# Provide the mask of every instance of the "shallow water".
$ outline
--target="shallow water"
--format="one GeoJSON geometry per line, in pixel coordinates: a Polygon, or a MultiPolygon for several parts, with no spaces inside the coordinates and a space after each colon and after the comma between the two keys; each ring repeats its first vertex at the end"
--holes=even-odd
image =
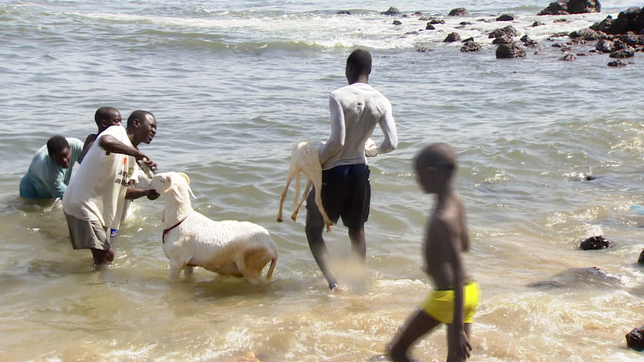
{"type": "MultiPolygon", "coordinates": [[[[462,2],[472,16],[458,19],[444,17],[456,4],[411,1],[397,7],[408,15],[418,10],[447,20],[437,31],[406,34],[424,28],[426,22],[409,15],[398,28],[391,24],[393,19],[379,14],[391,5],[381,1],[359,6],[349,2],[188,2],[28,2],[0,2],[0,110],[5,117],[0,126],[0,280],[0,361],[122,360],[127,361],[226,361],[253,350],[262,361],[376,361],[402,322],[433,288],[421,270],[420,237],[433,201],[416,186],[410,160],[425,143],[447,141],[458,150],[460,166],[455,184],[466,203],[473,250],[464,257],[469,271],[481,283],[482,301],[474,326],[472,361],[637,361],[643,356],[625,348],[624,334],[644,323],[644,272],[635,263],[644,245],[640,238],[644,217],[629,207],[644,203],[641,158],[644,142],[641,80],[644,69],[639,52],[627,68],[608,68],[609,57],[592,53],[573,62],[557,61],[564,53],[550,45],[567,39],[547,40],[553,33],[580,29],[637,3],[629,1],[602,1],[603,13],[557,17],[535,17],[547,3],[506,1],[462,2]],[[262,287],[197,269],[193,280],[168,283],[169,264],[160,247],[162,200],[134,202],[134,216],[123,225],[115,242],[116,260],[108,270],[92,272],[90,252],[72,251],[62,211],[48,203],[28,203],[17,196],[18,184],[34,153],[53,133],[82,138],[95,131],[92,116],[99,106],[116,106],[125,118],[134,109],[152,110],[160,123],[156,139],[141,148],[166,171],[182,171],[191,176],[195,209],[214,219],[249,220],[268,228],[281,251],[273,283],[262,287]],[[354,47],[367,47],[375,57],[371,83],[392,101],[400,140],[397,151],[371,160],[373,197],[370,219],[367,224],[368,256],[365,271],[347,258],[350,243],[342,226],[325,235],[339,279],[350,287],[347,293],[330,295],[308,249],[303,230],[304,210],[297,222],[274,222],[292,143],[301,139],[325,140],[329,133],[327,94],[344,84],[344,59],[354,47]],[[518,60],[496,60],[487,32],[508,24],[486,21],[509,11],[520,18],[511,25],[540,43],[542,53],[518,60]],[[617,283],[572,273],[557,276],[568,283],[562,288],[528,288],[528,284],[550,279],[569,268],[602,267],[617,283]],[[485,44],[479,54],[461,54],[460,45],[441,43],[451,30],[485,44]],[[579,241],[600,233],[615,242],[612,249],[580,252],[579,241]],[[593,174],[597,179],[583,182],[580,175],[593,174]],[[336,15],[337,10],[351,10],[352,16],[336,15]],[[537,20],[547,23],[539,28],[529,26],[537,20]],[[472,24],[456,30],[462,20],[472,24]]],[[[444,329],[418,343],[412,355],[421,360],[443,359],[446,354],[444,329]]],[[[293,211],[291,188],[284,215],[293,211]]],[[[594,45],[576,47],[574,52],[587,53],[594,45]]],[[[378,129],[373,139],[383,139],[378,129]]]]}

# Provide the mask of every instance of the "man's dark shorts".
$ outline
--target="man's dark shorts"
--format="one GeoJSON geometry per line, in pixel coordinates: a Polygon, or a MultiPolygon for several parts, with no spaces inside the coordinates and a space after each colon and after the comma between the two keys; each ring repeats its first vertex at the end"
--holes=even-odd
{"type": "MultiPolygon", "coordinates": [[[[336,223],[341,216],[343,223],[346,227],[353,228],[361,228],[368,219],[370,207],[371,188],[369,179],[370,173],[369,167],[364,164],[357,164],[355,165],[348,165],[338,166],[328,170],[324,170],[322,176],[322,191],[321,195],[324,208],[329,218],[336,223]]],[[[322,217],[315,203],[315,192],[318,190],[313,189],[307,199],[307,216],[315,220],[322,221],[322,217]]]]}

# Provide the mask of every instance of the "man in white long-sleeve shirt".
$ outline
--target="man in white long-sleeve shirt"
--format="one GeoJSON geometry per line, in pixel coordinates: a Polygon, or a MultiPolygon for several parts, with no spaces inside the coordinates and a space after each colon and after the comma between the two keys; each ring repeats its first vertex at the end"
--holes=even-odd
{"type": "MultiPolygon", "coordinates": [[[[349,85],[336,90],[330,95],[329,103],[331,118],[331,136],[320,151],[319,156],[323,171],[323,183],[321,193],[324,208],[330,219],[335,223],[341,217],[348,230],[353,252],[364,262],[366,255],[366,244],[363,224],[368,220],[371,194],[369,178],[370,173],[365,154],[365,143],[370,137],[376,125],[380,126],[385,138],[381,145],[368,152],[367,156],[373,157],[377,155],[393,151],[397,145],[397,135],[390,102],[383,95],[368,84],[372,61],[370,52],[358,48],[349,55],[346,65],[346,75],[349,85]]],[[[307,204],[306,235],[313,256],[329,284],[331,290],[337,287],[337,281],[330,271],[327,262],[328,253],[322,234],[325,225],[322,217],[314,201],[315,193],[321,190],[314,190],[308,195],[307,204]]]]}

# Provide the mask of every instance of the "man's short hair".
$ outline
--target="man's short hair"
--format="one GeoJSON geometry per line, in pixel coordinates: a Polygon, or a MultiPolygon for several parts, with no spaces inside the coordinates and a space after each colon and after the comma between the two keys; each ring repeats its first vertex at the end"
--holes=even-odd
{"type": "Polygon", "coordinates": [[[154,118],[154,116],[151,112],[142,110],[136,110],[132,112],[128,118],[127,123],[127,128],[130,128],[135,120],[137,119],[140,121],[146,120],[146,119],[148,115],[154,118]]]}
{"type": "Polygon", "coordinates": [[[103,120],[108,118],[114,113],[118,113],[118,109],[111,107],[102,107],[97,110],[95,114],[94,119],[97,125],[103,120]]]}
{"type": "Polygon", "coordinates": [[[367,75],[371,73],[372,62],[372,58],[370,53],[366,50],[362,49],[355,49],[350,55],[347,59],[347,64],[351,64],[359,73],[363,74],[367,74],[367,75]]]}
{"type": "Polygon", "coordinates": [[[58,153],[66,148],[69,148],[70,146],[68,142],[64,137],[60,135],[57,135],[52,137],[47,141],[47,147],[48,153],[51,157],[52,156],[58,153]]]}

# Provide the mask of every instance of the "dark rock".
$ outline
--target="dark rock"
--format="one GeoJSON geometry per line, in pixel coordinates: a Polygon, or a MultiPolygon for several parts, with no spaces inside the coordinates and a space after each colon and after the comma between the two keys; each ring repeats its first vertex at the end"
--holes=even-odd
{"type": "Polygon", "coordinates": [[[569,36],[569,33],[567,32],[560,32],[552,34],[550,38],[548,39],[552,38],[565,37],[569,36]]]}
{"type": "Polygon", "coordinates": [[[628,49],[623,49],[615,51],[610,53],[610,58],[619,58],[621,59],[633,57],[635,52],[633,48],[626,48],[628,49]]]}
{"type": "Polygon", "coordinates": [[[432,25],[429,23],[427,23],[426,30],[435,30],[436,28],[432,25]]]}
{"type": "Polygon", "coordinates": [[[531,47],[537,47],[538,45],[538,43],[530,38],[529,38],[527,34],[520,38],[520,39],[526,46],[531,47]]]}
{"type": "Polygon", "coordinates": [[[426,47],[418,47],[417,50],[419,52],[427,52],[431,51],[431,49],[426,47]]]}
{"type": "Polygon", "coordinates": [[[633,329],[625,336],[627,344],[627,347],[639,351],[644,351],[644,326],[633,329]]]}
{"type": "Polygon", "coordinates": [[[512,37],[520,35],[518,31],[513,27],[510,25],[503,28],[497,29],[496,29],[489,34],[489,38],[496,38],[502,35],[509,35],[512,37]]]}
{"type": "Polygon", "coordinates": [[[448,15],[451,16],[467,16],[469,15],[468,11],[464,8],[455,8],[450,11],[448,15]]]}
{"type": "Polygon", "coordinates": [[[526,53],[524,49],[514,43],[509,44],[503,44],[498,46],[496,52],[496,58],[499,59],[520,58],[526,57],[526,53]]]}
{"type": "Polygon", "coordinates": [[[432,19],[432,18],[424,16],[422,17],[421,17],[417,20],[422,21],[428,21],[432,19]]]}
{"type": "Polygon", "coordinates": [[[421,11],[417,11],[412,14],[417,16],[419,15],[422,15],[422,12],[421,11]]]}
{"type": "Polygon", "coordinates": [[[588,28],[584,28],[577,31],[574,31],[569,34],[569,37],[574,39],[579,38],[583,39],[584,40],[595,40],[600,39],[600,36],[598,32],[594,30],[588,28]]]}
{"type": "Polygon", "coordinates": [[[472,23],[464,21],[459,23],[461,26],[471,25],[472,23]]]}
{"type": "Polygon", "coordinates": [[[564,19],[557,19],[552,22],[554,23],[562,23],[567,22],[567,19],[563,18],[564,19]]]}
{"type": "Polygon", "coordinates": [[[434,19],[436,18],[429,20],[429,23],[433,25],[440,24],[445,24],[445,21],[441,19],[434,19]]]}
{"type": "Polygon", "coordinates": [[[619,36],[619,40],[632,47],[636,47],[639,46],[644,45],[644,35],[637,35],[632,32],[627,32],[629,33],[619,36]]]}
{"type": "Polygon", "coordinates": [[[383,15],[389,15],[391,16],[396,15],[400,15],[400,11],[396,8],[394,7],[390,7],[387,11],[383,12],[380,13],[383,15]]]}
{"type": "Polygon", "coordinates": [[[351,15],[350,11],[346,11],[342,10],[343,11],[339,11],[335,14],[342,15],[351,15]]]}
{"type": "Polygon", "coordinates": [[[418,31],[411,31],[406,33],[404,34],[406,35],[418,35],[418,31]]]}
{"type": "Polygon", "coordinates": [[[616,20],[609,16],[599,23],[595,23],[590,27],[594,30],[601,31],[608,34],[625,34],[630,31],[641,34],[644,29],[644,9],[637,7],[633,7],[619,13],[619,14],[616,20]]]}
{"type": "Polygon", "coordinates": [[[459,34],[455,32],[451,32],[453,33],[448,34],[446,38],[445,38],[443,42],[454,42],[461,41],[461,38],[459,34]]]}
{"type": "Polygon", "coordinates": [[[473,39],[475,38],[471,37],[469,38],[468,38],[462,41],[464,43],[470,42],[475,40],[473,39]]]}
{"type": "Polygon", "coordinates": [[[601,5],[598,0],[558,0],[558,1],[550,3],[548,7],[544,9],[536,15],[561,15],[572,14],[601,12],[601,5]]]}
{"type": "Polygon", "coordinates": [[[530,26],[535,27],[546,25],[542,22],[536,21],[530,26]]]}
{"type": "Polygon", "coordinates": [[[402,25],[402,22],[398,20],[394,20],[393,23],[393,25],[402,25]]]}
{"type": "Polygon", "coordinates": [[[567,54],[561,58],[557,59],[560,61],[573,61],[577,59],[577,58],[574,54],[570,53],[567,54]]]}
{"type": "Polygon", "coordinates": [[[596,45],[595,49],[603,53],[609,53],[615,51],[614,47],[614,43],[612,41],[605,39],[600,39],[596,45]]]}
{"type": "Polygon", "coordinates": [[[628,65],[620,60],[616,60],[616,61],[609,62],[607,65],[610,67],[625,67],[628,65]]]}
{"type": "Polygon", "coordinates": [[[462,52],[478,52],[482,50],[482,46],[478,43],[472,40],[473,41],[467,41],[460,50],[462,52]]]}
{"type": "MultiPolygon", "coordinates": [[[[587,175],[582,175],[582,176],[585,181],[589,181],[597,179],[596,178],[595,176],[590,174],[585,174],[587,175]]],[[[577,55],[582,56],[586,56],[586,54],[584,53],[580,53],[577,55]]]]}
{"type": "Polygon", "coordinates": [[[593,236],[586,239],[580,243],[580,248],[583,250],[596,250],[611,247],[611,242],[603,236],[599,235],[600,236],[593,236]]]}
{"type": "Polygon", "coordinates": [[[496,18],[496,21],[514,21],[515,19],[515,17],[513,15],[509,14],[503,14],[496,18]]]}
{"type": "Polygon", "coordinates": [[[536,282],[528,284],[529,287],[544,288],[550,289],[555,288],[593,287],[618,287],[622,285],[620,278],[610,276],[608,273],[601,269],[596,267],[590,268],[574,268],[568,269],[554,275],[548,280],[536,282]]]}
{"type": "Polygon", "coordinates": [[[513,38],[510,36],[506,34],[503,34],[503,35],[496,37],[492,42],[492,44],[500,45],[501,44],[509,44],[513,42],[513,38]]]}
{"type": "Polygon", "coordinates": [[[640,264],[644,265],[644,249],[643,249],[639,256],[638,263],[639,264],[640,264]]]}

